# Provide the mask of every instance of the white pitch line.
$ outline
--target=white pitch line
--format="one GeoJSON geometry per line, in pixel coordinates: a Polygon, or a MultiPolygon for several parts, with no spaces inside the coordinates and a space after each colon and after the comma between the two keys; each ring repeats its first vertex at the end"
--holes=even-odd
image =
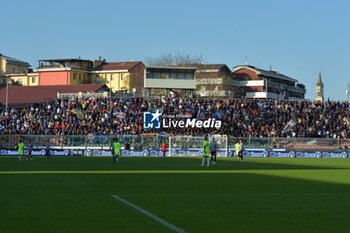
{"type": "Polygon", "coordinates": [[[163,219],[136,205],[116,195],[113,195],[111,196],[120,202],[138,211],[151,218],[165,226],[170,229],[176,232],[181,233],[187,233],[187,232],[180,228],[170,223],[163,219]]]}
{"type": "Polygon", "coordinates": [[[215,174],[238,173],[245,173],[254,172],[257,170],[73,170],[58,170],[54,171],[36,170],[37,171],[31,170],[33,171],[0,171],[0,175],[9,175],[32,174],[215,174]]]}
{"type": "Polygon", "coordinates": [[[345,196],[350,195],[350,193],[223,193],[203,194],[195,194],[187,193],[189,194],[183,193],[185,194],[121,194],[124,196],[133,197],[137,197],[141,196],[146,197],[208,197],[225,196],[229,197],[230,196],[251,196],[255,197],[256,196],[345,196]]]}

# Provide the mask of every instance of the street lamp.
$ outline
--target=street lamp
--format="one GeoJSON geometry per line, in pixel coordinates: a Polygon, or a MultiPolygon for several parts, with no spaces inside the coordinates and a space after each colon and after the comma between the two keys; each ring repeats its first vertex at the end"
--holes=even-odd
{"type": "Polygon", "coordinates": [[[265,92],[265,98],[267,101],[268,97],[268,85],[267,78],[264,78],[265,92]],[[266,81],[266,86],[265,84],[266,81]]]}
{"type": "Polygon", "coordinates": [[[8,102],[9,88],[9,82],[7,78],[6,79],[6,111],[8,108],[8,102]]]}
{"type": "Polygon", "coordinates": [[[110,93],[109,92],[110,96],[110,102],[112,99],[112,74],[110,76],[109,87],[109,91],[110,93]]]}

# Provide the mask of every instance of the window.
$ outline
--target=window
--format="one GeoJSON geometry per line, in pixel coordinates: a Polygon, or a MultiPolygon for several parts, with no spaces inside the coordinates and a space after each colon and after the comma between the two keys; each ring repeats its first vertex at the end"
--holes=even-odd
{"type": "Polygon", "coordinates": [[[170,73],[169,78],[172,79],[178,79],[178,73],[172,72],[174,73],[170,73]]]}
{"type": "Polygon", "coordinates": [[[162,73],[161,75],[161,79],[169,79],[169,74],[167,73],[162,73]]]}
{"type": "Polygon", "coordinates": [[[159,72],[154,72],[153,74],[153,78],[156,79],[160,79],[161,77],[161,73],[159,72]]]}
{"type": "Polygon", "coordinates": [[[34,77],[31,78],[31,83],[35,83],[36,82],[36,78],[34,77]]]}
{"type": "Polygon", "coordinates": [[[16,67],[13,67],[12,69],[12,73],[16,73],[16,67]]]}
{"type": "Polygon", "coordinates": [[[73,80],[76,80],[77,78],[77,74],[75,72],[73,75],[73,80]]]}
{"type": "Polygon", "coordinates": [[[185,79],[185,73],[181,72],[179,74],[178,72],[177,78],[180,79],[185,79]]]}
{"type": "Polygon", "coordinates": [[[193,79],[193,74],[191,73],[187,73],[189,72],[185,73],[185,79],[189,80],[193,80],[194,78],[193,79]]]}

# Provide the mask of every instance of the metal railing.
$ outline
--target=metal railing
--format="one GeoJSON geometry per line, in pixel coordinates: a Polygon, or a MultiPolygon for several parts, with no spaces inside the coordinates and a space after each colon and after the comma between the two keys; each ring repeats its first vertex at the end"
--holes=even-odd
{"type": "MultiPolygon", "coordinates": [[[[44,147],[49,144],[51,146],[63,148],[78,148],[82,149],[91,148],[98,148],[105,149],[110,147],[114,138],[118,138],[123,146],[127,145],[132,150],[143,150],[151,148],[159,148],[161,143],[164,142],[168,144],[169,140],[169,135],[152,134],[132,135],[101,135],[87,134],[89,135],[77,136],[41,135],[0,135],[0,149],[14,149],[18,142],[19,138],[21,138],[25,145],[30,144],[38,148],[44,147]]],[[[344,149],[350,148],[350,139],[316,138],[236,138],[228,135],[228,148],[233,149],[235,144],[241,139],[245,148],[268,149],[302,150],[309,151],[326,151],[344,149]]]]}

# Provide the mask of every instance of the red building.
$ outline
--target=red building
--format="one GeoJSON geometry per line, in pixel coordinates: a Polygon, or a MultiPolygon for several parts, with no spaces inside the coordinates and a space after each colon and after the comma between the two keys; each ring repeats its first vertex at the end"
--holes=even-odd
{"type": "Polygon", "coordinates": [[[305,97],[306,90],[304,85],[300,83],[295,79],[279,73],[275,71],[271,70],[265,70],[257,68],[253,66],[247,65],[241,65],[233,68],[234,81],[234,85],[238,86],[239,90],[241,96],[247,98],[263,98],[280,100],[295,99],[304,99],[305,97]]]}
{"type": "Polygon", "coordinates": [[[38,86],[55,85],[63,85],[86,84],[91,84],[91,79],[90,72],[93,67],[93,62],[89,60],[75,59],[51,59],[47,60],[40,60],[38,70],[37,68],[39,82],[38,86]]]}

